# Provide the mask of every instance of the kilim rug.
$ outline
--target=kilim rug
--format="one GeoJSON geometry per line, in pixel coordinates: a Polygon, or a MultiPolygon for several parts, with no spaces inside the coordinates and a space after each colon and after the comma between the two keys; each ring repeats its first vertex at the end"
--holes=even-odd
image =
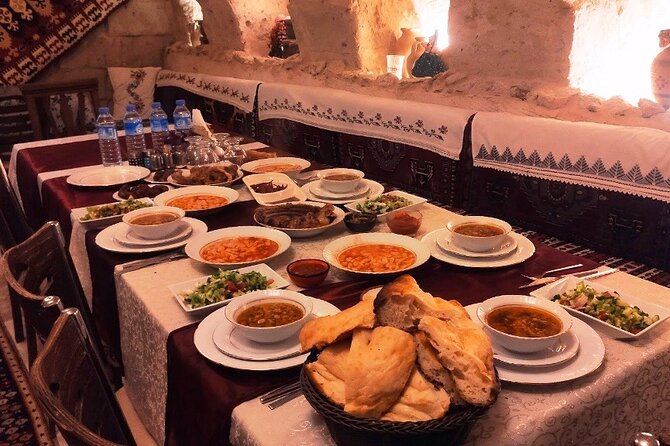
{"type": "Polygon", "coordinates": [[[56,58],[71,47],[91,30],[99,24],[115,9],[128,0],[0,0],[0,85],[20,85],[26,83],[56,58]]]}
{"type": "Polygon", "coordinates": [[[29,378],[18,352],[4,324],[0,320],[0,445],[23,446],[53,446],[45,418],[38,406],[38,402],[31,393],[29,378]]]}

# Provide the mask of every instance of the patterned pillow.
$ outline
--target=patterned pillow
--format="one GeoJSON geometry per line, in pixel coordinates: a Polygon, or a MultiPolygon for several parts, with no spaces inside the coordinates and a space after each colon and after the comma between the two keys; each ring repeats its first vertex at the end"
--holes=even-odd
{"type": "Polygon", "coordinates": [[[137,68],[115,67],[108,67],[108,73],[113,90],[113,117],[118,120],[122,119],[125,113],[126,105],[131,103],[136,105],[139,114],[145,119],[149,118],[151,111],[151,105],[153,98],[156,78],[162,67],[147,67],[137,68]]]}

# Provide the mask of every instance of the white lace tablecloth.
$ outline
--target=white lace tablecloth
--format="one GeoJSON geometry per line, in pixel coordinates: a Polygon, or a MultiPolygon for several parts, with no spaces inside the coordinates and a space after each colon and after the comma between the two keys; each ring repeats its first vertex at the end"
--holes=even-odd
{"type": "MultiPolygon", "coordinates": [[[[595,446],[632,444],[632,435],[638,431],[667,432],[670,414],[670,322],[666,321],[647,336],[637,341],[625,342],[614,340],[601,333],[606,349],[605,362],[595,373],[568,383],[549,385],[514,385],[505,383],[497,401],[486,414],[474,426],[464,445],[473,446],[566,445],[595,446]]],[[[334,444],[321,417],[317,415],[301,395],[292,402],[272,411],[255,399],[241,404],[232,412],[231,443],[238,446],[318,446],[334,444]]],[[[621,292],[647,296],[650,301],[667,306],[670,298],[670,289],[643,280],[624,273],[617,273],[594,280],[621,292]]]]}
{"type": "Polygon", "coordinates": [[[473,111],[440,105],[368,96],[329,88],[273,83],[262,83],[259,88],[258,99],[259,119],[282,118],[299,122],[316,127],[356,135],[377,138],[427,149],[457,161],[461,151],[465,126],[473,111]]]}
{"type": "Polygon", "coordinates": [[[157,77],[156,84],[158,87],[173,86],[181,88],[196,94],[230,104],[248,113],[252,112],[258,86],[261,81],[234,78],[218,76],[200,73],[190,73],[178,72],[170,70],[161,70],[157,77]]]}
{"type": "MultiPolygon", "coordinates": [[[[214,273],[214,269],[189,259],[185,259],[164,264],[156,265],[121,275],[118,266],[115,278],[119,312],[121,341],[125,374],[125,386],[128,395],[140,417],[149,431],[159,443],[163,443],[167,386],[166,369],[167,365],[166,342],[170,332],[198,320],[190,317],[182,310],[166,285],[214,273]]],[[[301,258],[322,258],[323,247],[333,239],[350,234],[342,222],[338,226],[316,237],[304,239],[294,239],[288,251],[266,263],[288,281],[286,265],[292,261],[301,258]]],[[[444,226],[445,222],[456,214],[429,204],[423,204],[419,208],[424,215],[423,225],[416,237],[420,237],[431,230],[444,226]]],[[[355,278],[351,274],[332,268],[327,280],[334,282],[355,278]]],[[[388,232],[386,225],[380,222],[374,229],[378,232],[388,232]]],[[[289,289],[299,290],[292,284],[289,289]]]]}
{"type": "Polygon", "coordinates": [[[472,127],[472,153],[474,166],[489,168],[529,176],[587,186],[670,202],[670,132],[655,129],[618,126],[583,122],[570,122],[553,119],[518,116],[505,113],[480,112],[475,115],[472,127]]]}

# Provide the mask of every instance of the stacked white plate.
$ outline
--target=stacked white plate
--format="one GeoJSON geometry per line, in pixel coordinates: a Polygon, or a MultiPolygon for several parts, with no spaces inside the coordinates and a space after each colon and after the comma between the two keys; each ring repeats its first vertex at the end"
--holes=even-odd
{"type": "Polygon", "coordinates": [[[498,247],[490,251],[480,252],[469,251],[451,243],[451,232],[446,228],[433,231],[425,235],[421,240],[430,250],[433,257],[444,262],[460,266],[478,268],[491,268],[508,266],[520,263],[531,257],[535,251],[535,247],[529,239],[518,233],[511,232],[498,247]]]}
{"type": "Polygon", "coordinates": [[[332,204],[347,204],[360,199],[382,194],[385,188],[379,183],[369,179],[363,178],[355,189],[349,192],[344,193],[331,191],[323,187],[321,180],[316,180],[303,185],[301,189],[307,196],[308,200],[332,204]]]}
{"type": "MultiPolygon", "coordinates": [[[[573,323],[571,329],[559,338],[555,344],[545,350],[530,354],[513,352],[504,348],[491,340],[494,356],[495,365],[500,379],[504,381],[525,384],[549,384],[569,381],[586,375],[598,369],[603,362],[605,351],[604,344],[598,333],[587,324],[579,319],[573,317],[573,323]]],[[[481,325],[478,315],[479,303],[465,307],[474,322],[481,325]]]]}
{"type": "Polygon", "coordinates": [[[102,248],[113,252],[130,253],[141,253],[161,251],[177,248],[183,246],[193,238],[198,236],[207,232],[207,225],[201,221],[193,218],[185,217],[175,231],[163,238],[159,239],[148,239],[140,236],[135,232],[126,224],[121,222],[108,227],[101,231],[96,237],[96,244],[102,248]]]}

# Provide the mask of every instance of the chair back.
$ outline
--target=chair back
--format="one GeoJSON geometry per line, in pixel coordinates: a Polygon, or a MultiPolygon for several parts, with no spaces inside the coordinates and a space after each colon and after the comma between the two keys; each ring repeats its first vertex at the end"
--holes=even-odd
{"type": "Polygon", "coordinates": [[[25,99],[21,95],[10,94],[8,96],[0,95],[0,156],[5,162],[14,144],[33,140],[33,135],[30,118],[25,99]]]}
{"type": "Polygon", "coordinates": [[[70,256],[65,246],[65,241],[58,222],[52,221],[45,224],[29,238],[6,251],[0,261],[0,269],[8,284],[10,295],[19,301],[25,315],[28,344],[29,364],[34,361],[37,351],[36,337],[42,340],[46,339],[58,314],[54,309],[43,309],[41,305],[46,295],[59,295],[65,306],[79,309],[82,317],[97,343],[99,339],[92,321],[92,317],[79,280],[77,276],[70,256]]]}
{"type": "Polygon", "coordinates": [[[95,131],[95,124],[96,114],[99,106],[98,93],[98,79],[84,79],[73,81],[50,83],[30,83],[19,87],[26,101],[31,120],[33,133],[36,140],[83,134],[95,131]]]}
{"type": "Polygon", "coordinates": [[[4,218],[6,225],[2,233],[0,242],[4,247],[8,248],[27,239],[33,233],[32,229],[28,223],[24,212],[13,189],[10,184],[7,174],[3,165],[0,162],[0,212],[4,218]],[[10,232],[5,234],[6,229],[10,232]]]}
{"type": "Polygon", "coordinates": [[[44,410],[53,420],[69,445],[74,446],[82,445],[93,446],[135,445],[134,439],[95,349],[85,325],[77,309],[70,308],[63,311],[57,320],[44,346],[30,370],[34,393],[44,410]]]}

